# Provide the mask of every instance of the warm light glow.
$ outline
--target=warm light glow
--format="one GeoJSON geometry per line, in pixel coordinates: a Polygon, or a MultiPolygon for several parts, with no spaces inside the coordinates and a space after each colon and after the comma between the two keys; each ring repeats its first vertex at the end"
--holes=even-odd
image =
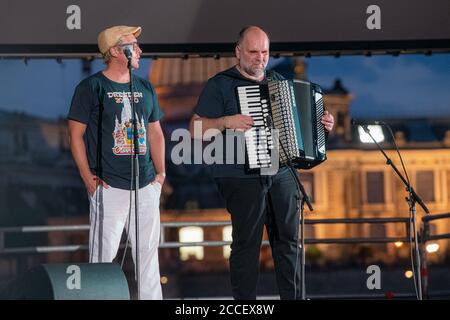
{"type": "Polygon", "coordinates": [[[431,244],[427,244],[426,249],[427,252],[430,253],[434,253],[438,251],[439,249],[439,244],[437,243],[429,243],[431,244]]]}
{"type": "Polygon", "coordinates": [[[411,270],[407,270],[404,275],[405,275],[406,279],[407,277],[408,279],[413,277],[413,272],[411,270]]]}
{"type": "MultiPolygon", "coordinates": [[[[384,136],[381,125],[369,125],[368,128],[371,134],[377,143],[384,141],[384,136]]],[[[364,130],[361,126],[358,126],[358,131],[361,143],[374,143],[372,139],[364,130]]]]}
{"type": "MultiPolygon", "coordinates": [[[[232,241],[232,226],[225,226],[222,231],[223,239],[223,241],[232,241]]],[[[229,259],[231,251],[231,247],[228,245],[223,247],[223,254],[224,258],[229,259]]]]}
{"type": "Polygon", "coordinates": [[[394,245],[398,248],[402,247],[403,246],[403,242],[399,241],[397,242],[395,242],[394,245]]]}
{"type": "Polygon", "coordinates": [[[163,285],[168,283],[168,278],[166,276],[162,276],[160,279],[161,284],[163,284],[163,285]]]}
{"type": "MultiPolygon", "coordinates": [[[[179,230],[179,238],[180,242],[202,242],[204,237],[203,234],[203,229],[200,227],[184,227],[179,230]]],[[[180,253],[180,260],[185,261],[192,257],[198,260],[202,260],[204,257],[204,248],[200,246],[194,247],[182,247],[179,249],[180,253]]]]}

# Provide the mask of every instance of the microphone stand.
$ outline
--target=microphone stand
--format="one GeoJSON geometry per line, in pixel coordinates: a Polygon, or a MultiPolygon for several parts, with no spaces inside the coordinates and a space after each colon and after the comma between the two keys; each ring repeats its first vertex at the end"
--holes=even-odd
{"type": "Polygon", "coordinates": [[[133,144],[131,150],[131,155],[133,159],[131,166],[131,170],[133,174],[132,179],[132,185],[134,186],[135,196],[135,260],[135,264],[137,287],[137,297],[140,301],[140,265],[139,238],[140,240],[139,231],[139,187],[139,149],[138,132],[136,114],[136,109],[134,101],[134,90],[132,74],[132,56],[127,56],[128,60],[128,67],[130,79],[130,86],[131,102],[132,116],[133,138],[133,144]]]}
{"type": "MultiPolygon", "coordinates": [[[[367,125],[360,124],[364,130],[371,138],[377,146],[386,159],[386,164],[391,166],[392,168],[399,177],[406,187],[406,191],[408,192],[408,197],[404,197],[409,206],[410,216],[412,219],[413,229],[413,233],[415,242],[416,260],[417,270],[413,270],[417,275],[418,295],[418,299],[422,301],[422,287],[421,270],[420,251],[419,253],[418,234],[416,224],[416,201],[426,213],[430,213],[428,209],[423,201],[415,191],[409,182],[403,176],[396,167],[392,161],[386,154],[382,148],[374,138],[371,134],[369,129],[367,125]]],[[[379,124],[387,125],[384,122],[379,124]]]]}
{"type": "MultiPolygon", "coordinates": [[[[301,242],[301,272],[300,276],[301,290],[301,300],[306,300],[305,269],[306,258],[305,251],[305,234],[304,230],[305,230],[304,208],[304,204],[306,203],[310,211],[314,210],[310,201],[309,197],[304,188],[298,177],[297,173],[290,159],[287,164],[295,179],[297,187],[297,194],[298,192],[297,200],[297,208],[300,208],[300,218],[301,232],[300,236],[301,242]],[[300,200],[300,207],[298,204],[300,200]]],[[[296,297],[296,293],[295,291],[294,300],[296,297]]]]}
{"type": "MultiPolygon", "coordinates": [[[[304,210],[304,204],[306,203],[310,211],[314,210],[309,197],[305,190],[303,185],[298,177],[297,172],[291,160],[292,159],[288,159],[287,166],[294,177],[296,183],[297,191],[297,206],[300,210],[300,219],[301,231],[300,235],[301,257],[301,272],[300,276],[301,294],[301,300],[306,300],[305,268],[306,257],[305,252],[305,242],[304,231],[305,227],[304,210]]],[[[278,130],[274,127],[272,119],[270,115],[266,116],[266,121],[270,128],[278,130]]],[[[283,145],[281,140],[277,133],[278,142],[281,147],[283,152],[287,157],[287,153],[283,145]]],[[[296,269],[295,271],[294,280],[294,285],[296,282],[296,269]]],[[[294,300],[296,299],[297,293],[295,289],[294,296],[294,300]]],[[[298,244],[297,249],[298,251],[298,244]]]]}

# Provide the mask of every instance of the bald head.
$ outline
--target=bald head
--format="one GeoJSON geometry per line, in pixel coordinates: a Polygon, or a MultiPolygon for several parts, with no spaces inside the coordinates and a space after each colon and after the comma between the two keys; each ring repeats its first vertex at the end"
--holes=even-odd
{"type": "Polygon", "coordinates": [[[266,37],[269,42],[269,38],[267,33],[261,28],[257,26],[248,26],[244,28],[239,32],[239,35],[238,40],[236,44],[237,45],[239,45],[243,42],[247,35],[250,35],[251,37],[258,36],[262,37],[266,37]]]}
{"type": "Polygon", "coordinates": [[[238,42],[236,46],[235,53],[238,60],[239,61],[238,66],[239,71],[245,76],[251,79],[261,81],[264,77],[264,72],[269,59],[269,38],[265,31],[256,26],[245,27],[240,33],[238,42]]]}

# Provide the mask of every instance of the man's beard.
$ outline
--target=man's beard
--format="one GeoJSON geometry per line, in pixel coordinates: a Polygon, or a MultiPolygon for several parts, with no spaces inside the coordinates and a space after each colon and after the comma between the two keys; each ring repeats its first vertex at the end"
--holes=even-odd
{"type": "Polygon", "coordinates": [[[263,68],[251,67],[247,67],[243,70],[248,74],[254,77],[257,77],[263,75],[265,71],[265,67],[263,68]]]}

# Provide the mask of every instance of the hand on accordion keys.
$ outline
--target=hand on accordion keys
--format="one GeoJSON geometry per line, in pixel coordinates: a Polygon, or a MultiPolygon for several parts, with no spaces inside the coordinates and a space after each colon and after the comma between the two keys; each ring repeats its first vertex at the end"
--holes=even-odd
{"type": "Polygon", "coordinates": [[[253,127],[254,122],[251,116],[244,115],[240,114],[235,114],[237,115],[229,116],[225,116],[224,119],[224,125],[225,129],[226,129],[247,130],[253,127]]]}
{"type": "Polygon", "coordinates": [[[326,110],[325,109],[324,114],[322,117],[321,123],[323,124],[326,131],[329,132],[333,129],[334,123],[334,119],[333,115],[326,110]]]}

